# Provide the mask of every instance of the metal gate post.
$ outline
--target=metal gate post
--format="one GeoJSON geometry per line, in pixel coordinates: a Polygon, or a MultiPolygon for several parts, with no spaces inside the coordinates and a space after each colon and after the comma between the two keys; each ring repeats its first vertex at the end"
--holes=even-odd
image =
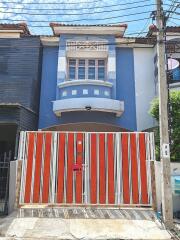
{"type": "Polygon", "coordinates": [[[89,198],[90,200],[89,195],[89,166],[90,168],[89,163],[89,133],[86,132],[85,135],[85,156],[84,171],[84,204],[88,204],[89,202],[89,198]]]}

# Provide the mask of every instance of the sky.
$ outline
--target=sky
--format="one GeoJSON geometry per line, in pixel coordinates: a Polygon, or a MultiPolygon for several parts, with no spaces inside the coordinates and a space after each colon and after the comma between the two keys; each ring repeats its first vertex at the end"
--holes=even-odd
{"type": "MultiPolygon", "coordinates": [[[[51,22],[58,22],[70,24],[109,24],[128,23],[128,28],[125,35],[129,36],[144,36],[148,30],[149,25],[155,23],[150,16],[152,11],[156,8],[155,4],[156,0],[1,0],[0,5],[0,23],[18,23],[23,21],[26,22],[32,34],[43,35],[51,35],[52,31],[48,24],[51,22]]],[[[169,26],[180,26],[180,0],[163,0],[165,10],[170,10],[173,2],[176,7],[179,3],[179,6],[174,14],[170,15],[168,23],[169,26]]]]}

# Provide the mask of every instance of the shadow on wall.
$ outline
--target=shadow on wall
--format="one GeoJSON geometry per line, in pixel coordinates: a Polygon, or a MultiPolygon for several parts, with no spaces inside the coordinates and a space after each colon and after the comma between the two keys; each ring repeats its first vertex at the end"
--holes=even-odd
{"type": "Polygon", "coordinates": [[[103,123],[87,122],[81,122],[79,123],[72,123],[56,125],[46,128],[45,128],[41,130],[48,131],[73,131],[78,132],[76,131],[97,132],[129,132],[130,130],[123,128],[120,127],[116,125],[107,124],[103,123]]]}

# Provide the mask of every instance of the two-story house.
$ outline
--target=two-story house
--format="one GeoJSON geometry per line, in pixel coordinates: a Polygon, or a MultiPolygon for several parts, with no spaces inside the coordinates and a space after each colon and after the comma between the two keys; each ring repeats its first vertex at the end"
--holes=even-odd
{"type": "Polygon", "coordinates": [[[41,91],[39,121],[39,129],[60,130],[71,130],[75,131],[79,130],[94,131],[121,131],[125,130],[136,131],[140,131],[152,127],[154,123],[148,112],[151,101],[155,95],[154,72],[154,57],[155,51],[153,42],[145,38],[128,38],[123,36],[128,25],[70,25],[51,23],[50,25],[55,36],[47,37],[41,37],[43,48],[41,91]]]}

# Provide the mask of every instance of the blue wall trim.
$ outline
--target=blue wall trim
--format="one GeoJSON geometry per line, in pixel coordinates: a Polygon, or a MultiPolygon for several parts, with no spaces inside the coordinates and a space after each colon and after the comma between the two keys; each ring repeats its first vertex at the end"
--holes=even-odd
{"type": "Polygon", "coordinates": [[[124,101],[124,106],[125,110],[119,121],[119,124],[125,128],[127,128],[131,130],[137,130],[136,115],[135,93],[134,64],[133,49],[129,48],[117,48],[116,51],[116,81],[116,87],[117,99],[120,100],[124,101]]]}

